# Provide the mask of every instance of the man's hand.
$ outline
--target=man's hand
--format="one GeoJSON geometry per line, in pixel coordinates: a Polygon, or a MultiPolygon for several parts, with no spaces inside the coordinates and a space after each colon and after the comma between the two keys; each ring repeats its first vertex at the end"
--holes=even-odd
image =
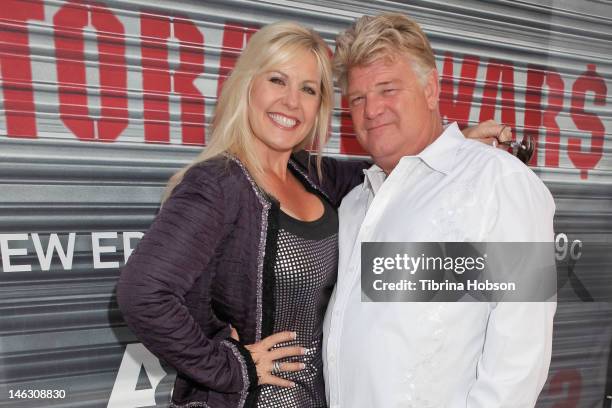
{"type": "Polygon", "coordinates": [[[475,126],[466,128],[462,132],[466,138],[474,139],[486,144],[499,147],[507,150],[507,146],[500,145],[500,143],[512,140],[512,133],[510,127],[498,123],[493,120],[489,120],[482,122],[475,126]]]}

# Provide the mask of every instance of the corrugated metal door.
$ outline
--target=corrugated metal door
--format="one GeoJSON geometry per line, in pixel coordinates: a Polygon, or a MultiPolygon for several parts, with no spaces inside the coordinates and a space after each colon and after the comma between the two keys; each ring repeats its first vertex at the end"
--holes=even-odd
{"type": "MultiPolygon", "coordinates": [[[[446,119],[465,125],[492,118],[512,126],[519,138],[528,133],[538,138],[538,151],[531,164],[553,193],[557,204],[556,231],[567,235],[570,245],[575,239],[612,245],[612,108],[608,96],[612,81],[612,4],[603,0],[481,1],[412,1],[408,3],[383,1],[175,1],[105,0],[101,1],[5,0],[0,8],[0,210],[0,407],[140,407],[166,403],[172,384],[172,373],[142,347],[122,322],[113,294],[119,269],[157,211],[160,194],[168,177],[196,154],[205,142],[218,91],[239,52],[257,26],[288,18],[316,28],[332,46],[334,36],[358,16],[383,11],[404,11],[421,22],[433,43],[442,80],[441,110],[446,119]],[[65,390],[65,398],[49,398],[41,390],[65,390]],[[33,399],[18,390],[40,390],[33,399]]],[[[553,364],[538,407],[601,407],[611,380],[612,304],[603,302],[560,303],[556,319],[553,364]]],[[[354,139],[346,105],[338,96],[327,153],[342,157],[362,154],[354,139]]],[[[597,265],[609,272],[610,262],[597,265]]],[[[574,290],[577,300],[585,293],[574,290]]]]}

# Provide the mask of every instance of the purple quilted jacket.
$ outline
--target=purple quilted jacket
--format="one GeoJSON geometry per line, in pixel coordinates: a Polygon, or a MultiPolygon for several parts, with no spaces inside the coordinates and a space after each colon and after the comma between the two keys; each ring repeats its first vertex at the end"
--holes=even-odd
{"type": "MultiPolygon", "coordinates": [[[[140,341],[153,353],[178,370],[170,407],[250,407],[256,404],[258,386],[255,366],[244,344],[251,344],[271,334],[274,323],[274,285],[273,266],[275,262],[279,204],[256,186],[245,167],[235,158],[228,156],[203,162],[190,169],[167,201],[122,270],[117,287],[117,298],[125,320],[140,341]],[[240,334],[240,343],[230,338],[230,323],[240,334]]],[[[336,207],[350,190],[363,181],[362,169],[369,165],[363,162],[338,161],[326,157],[323,162],[323,181],[318,179],[313,157],[303,152],[292,157],[289,167],[307,189],[327,200],[336,207]]]]}

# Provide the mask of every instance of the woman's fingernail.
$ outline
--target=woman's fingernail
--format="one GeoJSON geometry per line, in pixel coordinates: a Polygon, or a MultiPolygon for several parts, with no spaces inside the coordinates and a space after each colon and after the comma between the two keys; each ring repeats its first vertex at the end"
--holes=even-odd
{"type": "Polygon", "coordinates": [[[296,384],[293,382],[291,382],[290,385],[290,387],[293,387],[291,388],[295,387],[296,384]]]}
{"type": "Polygon", "coordinates": [[[302,369],[302,370],[306,368],[306,365],[304,363],[300,363],[300,369],[302,369]]]}
{"type": "Polygon", "coordinates": [[[308,355],[313,354],[315,350],[314,348],[304,348],[304,353],[302,354],[308,355]]]}
{"type": "Polygon", "coordinates": [[[297,338],[297,332],[293,331],[295,332],[292,332],[292,336],[294,340],[297,338]]]}

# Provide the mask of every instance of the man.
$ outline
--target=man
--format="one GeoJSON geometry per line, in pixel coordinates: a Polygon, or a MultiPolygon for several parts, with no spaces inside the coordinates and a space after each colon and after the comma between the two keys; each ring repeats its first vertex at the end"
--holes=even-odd
{"type": "Polygon", "coordinates": [[[324,355],[328,400],[331,408],[379,408],[408,407],[463,408],[533,407],[546,380],[551,354],[552,329],[556,303],[361,303],[360,268],[362,242],[429,242],[458,241],[487,242],[540,242],[553,240],[554,203],[548,190],[529,168],[506,152],[464,138],[454,123],[443,129],[438,108],[439,87],[433,52],[425,35],[416,22],[400,14],[386,14],[375,17],[363,17],[350,29],[338,37],[334,63],[340,86],[349,101],[352,118],[359,142],[372,157],[375,165],[365,172],[365,181],[345,198],[339,210],[339,277],[326,317],[324,355]]]}

